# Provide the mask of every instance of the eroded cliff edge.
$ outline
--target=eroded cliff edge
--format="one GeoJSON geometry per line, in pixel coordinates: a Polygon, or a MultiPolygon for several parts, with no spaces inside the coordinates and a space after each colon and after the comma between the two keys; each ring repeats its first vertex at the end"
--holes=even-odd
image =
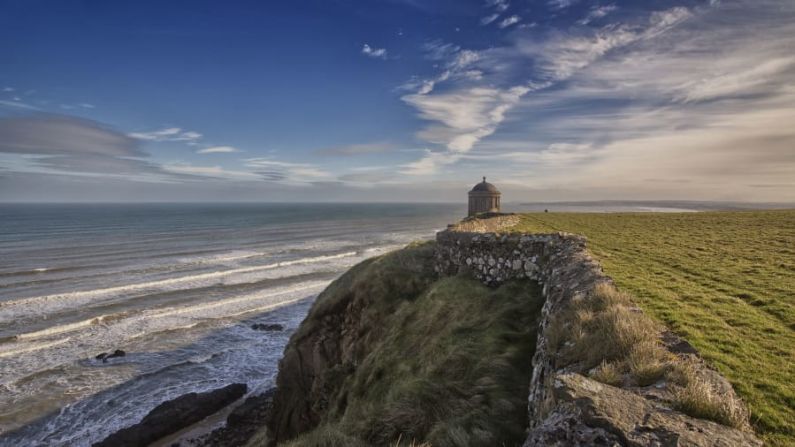
{"type": "MultiPolygon", "coordinates": [[[[690,345],[648,320],[629,298],[619,293],[586,251],[584,238],[565,234],[535,235],[484,233],[494,227],[477,222],[438,233],[436,243],[414,246],[359,264],[324,291],[287,347],[280,366],[274,408],[268,423],[270,445],[391,445],[423,441],[435,445],[761,445],[748,427],[746,410],[728,383],[702,362],[690,345]]],[[[498,220],[500,226],[510,222],[508,217],[498,220]]]]}
{"type": "Polygon", "coordinates": [[[273,413],[268,424],[271,443],[278,441],[280,445],[394,445],[397,440],[427,442],[436,445],[517,445],[524,439],[527,417],[526,392],[541,305],[540,290],[531,280],[517,280],[492,289],[469,277],[440,278],[433,271],[434,243],[411,246],[365,262],[352,269],[321,294],[309,315],[289,343],[280,366],[273,413]]]}

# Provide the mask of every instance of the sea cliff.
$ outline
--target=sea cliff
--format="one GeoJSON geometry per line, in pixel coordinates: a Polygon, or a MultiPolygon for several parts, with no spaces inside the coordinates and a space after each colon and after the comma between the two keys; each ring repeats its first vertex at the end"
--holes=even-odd
{"type": "Polygon", "coordinates": [[[435,446],[516,445],[761,445],[748,424],[747,411],[726,380],[703,363],[693,347],[647,318],[624,293],[618,292],[587,251],[585,238],[564,234],[533,235],[498,233],[510,217],[452,228],[439,234],[436,242],[415,245],[360,263],[322,292],[303,324],[292,337],[281,362],[273,408],[263,429],[249,445],[431,445],[435,446]]]}

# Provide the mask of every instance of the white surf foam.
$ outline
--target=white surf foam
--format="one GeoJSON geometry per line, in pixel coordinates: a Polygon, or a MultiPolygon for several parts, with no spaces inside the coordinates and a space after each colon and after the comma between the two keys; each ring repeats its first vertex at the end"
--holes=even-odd
{"type": "Polygon", "coordinates": [[[103,298],[113,298],[119,295],[148,290],[158,290],[186,285],[193,287],[211,285],[213,281],[237,275],[264,271],[293,266],[328,262],[356,256],[357,251],[349,251],[344,253],[311,257],[279,262],[263,265],[251,266],[152,281],[97,289],[33,297],[7,301],[0,303],[0,320],[5,319],[10,320],[24,316],[41,314],[47,311],[54,311],[99,301],[103,298]]]}
{"type": "MultiPolygon", "coordinates": [[[[318,293],[327,285],[329,281],[313,281],[290,287],[285,287],[187,306],[176,306],[159,309],[146,310],[138,313],[115,314],[49,328],[16,336],[16,341],[4,344],[4,350],[0,351],[0,357],[18,357],[13,359],[17,366],[12,368],[13,375],[21,374],[31,366],[41,367],[41,363],[54,364],[72,361],[86,350],[86,346],[95,346],[97,351],[109,346],[124,346],[126,342],[132,339],[160,332],[192,328],[202,321],[227,319],[257,311],[261,312],[286,306],[318,293]],[[57,345],[62,345],[68,342],[68,346],[62,346],[46,354],[36,353],[32,358],[26,359],[27,355],[57,345]],[[69,337],[57,338],[67,332],[71,333],[69,337]]],[[[4,369],[2,364],[0,372],[4,369]]]]}
{"type": "Polygon", "coordinates": [[[69,337],[61,339],[43,343],[31,344],[27,344],[21,347],[14,349],[9,349],[0,351],[0,358],[14,356],[21,354],[27,353],[44,349],[49,348],[55,346],[61,345],[70,341],[69,337]]]}

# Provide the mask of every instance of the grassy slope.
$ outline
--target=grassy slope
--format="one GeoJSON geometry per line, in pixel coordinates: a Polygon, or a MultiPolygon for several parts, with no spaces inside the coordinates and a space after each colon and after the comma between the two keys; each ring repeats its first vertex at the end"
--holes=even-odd
{"type": "Polygon", "coordinates": [[[338,389],[319,428],[287,444],[292,446],[347,445],[394,445],[399,438],[408,446],[411,441],[430,442],[435,446],[521,445],[526,425],[526,394],[531,372],[530,361],[534,350],[537,320],[542,302],[536,283],[518,280],[492,291],[474,280],[455,277],[418,283],[417,266],[428,272],[432,251],[428,245],[401,250],[361,264],[331,286],[319,299],[303,326],[310,327],[319,316],[346,295],[367,296],[366,313],[361,317],[377,330],[368,339],[368,351],[355,370],[341,373],[338,389]]]}
{"type": "Polygon", "coordinates": [[[637,213],[603,214],[566,213],[527,213],[513,230],[533,232],[565,231],[582,234],[588,238],[590,251],[600,260],[607,274],[613,277],[620,288],[634,295],[642,308],[696,346],[707,360],[729,379],[749,405],[752,415],[752,422],[767,442],[773,445],[795,445],[795,211],[758,211],[667,214],[637,213]]]}

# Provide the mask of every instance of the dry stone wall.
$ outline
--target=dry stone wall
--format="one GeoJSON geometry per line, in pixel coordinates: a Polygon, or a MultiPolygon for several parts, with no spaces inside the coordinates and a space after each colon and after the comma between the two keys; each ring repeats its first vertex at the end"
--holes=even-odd
{"type": "MultiPolygon", "coordinates": [[[[761,442],[751,434],[712,422],[683,415],[645,397],[642,390],[624,390],[599,383],[585,376],[555,366],[555,353],[545,335],[552,318],[565,308],[571,300],[589,293],[598,283],[612,283],[599,264],[587,253],[585,237],[566,233],[548,234],[501,234],[481,229],[499,230],[505,227],[503,220],[490,225],[487,219],[482,222],[471,222],[436,233],[435,271],[441,275],[469,274],[492,287],[514,278],[527,278],[541,282],[545,302],[539,327],[528,400],[530,432],[523,446],[583,446],[600,445],[669,446],[684,445],[703,446],[722,445],[726,446],[743,445],[760,446],[761,442]],[[624,411],[630,401],[638,412],[624,411]]],[[[667,332],[664,343],[673,353],[698,359],[695,351],[682,339],[667,332]],[[686,345],[688,353],[677,351],[686,345]]],[[[708,375],[718,388],[734,396],[734,391],[726,380],[701,362],[702,373],[708,375]]]]}

